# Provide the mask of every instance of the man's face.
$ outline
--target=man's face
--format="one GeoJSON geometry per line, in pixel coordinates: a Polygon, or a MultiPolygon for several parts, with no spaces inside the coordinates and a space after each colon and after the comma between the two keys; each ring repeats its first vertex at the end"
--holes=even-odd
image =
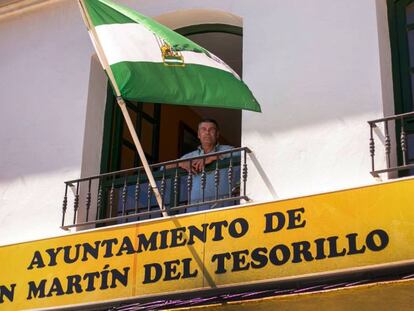
{"type": "Polygon", "coordinates": [[[199,124],[198,131],[198,137],[202,145],[216,145],[219,136],[219,132],[217,129],[215,124],[211,122],[203,122],[199,124]]]}

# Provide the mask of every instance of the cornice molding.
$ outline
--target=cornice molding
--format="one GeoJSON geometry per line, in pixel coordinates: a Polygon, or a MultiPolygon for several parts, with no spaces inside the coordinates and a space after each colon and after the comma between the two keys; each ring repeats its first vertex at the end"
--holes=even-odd
{"type": "Polygon", "coordinates": [[[49,4],[53,2],[62,1],[60,0],[0,0],[0,19],[9,16],[17,14],[20,14],[28,10],[32,9],[49,4]]]}

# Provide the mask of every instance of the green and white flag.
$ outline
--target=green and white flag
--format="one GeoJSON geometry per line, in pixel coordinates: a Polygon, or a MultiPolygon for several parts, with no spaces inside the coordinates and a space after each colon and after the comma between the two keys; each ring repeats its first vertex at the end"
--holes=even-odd
{"type": "Polygon", "coordinates": [[[224,108],[243,109],[261,112],[260,106],[249,89],[232,69],[217,57],[192,41],[149,18],[135,11],[108,0],[79,0],[85,17],[85,21],[91,34],[95,34],[97,41],[102,49],[98,55],[103,53],[110,67],[122,97],[128,100],[159,103],[224,108]]]}

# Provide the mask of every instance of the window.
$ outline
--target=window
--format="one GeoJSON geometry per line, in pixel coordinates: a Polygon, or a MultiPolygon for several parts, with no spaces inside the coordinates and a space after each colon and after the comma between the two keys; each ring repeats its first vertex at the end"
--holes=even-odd
{"type": "MultiPolygon", "coordinates": [[[[393,72],[394,90],[395,110],[395,114],[400,114],[414,111],[414,0],[388,0],[388,12],[391,41],[393,72]]],[[[406,120],[404,125],[407,133],[408,163],[414,163],[414,118],[406,120]]],[[[396,123],[397,142],[400,143],[400,124],[396,123]]],[[[401,151],[398,155],[398,163],[402,164],[402,155],[401,151]]],[[[399,152],[401,148],[399,145],[397,149],[399,152]]],[[[405,176],[408,172],[403,173],[405,176]]],[[[412,175],[414,172],[410,172],[412,175]]]]}
{"type": "MultiPolygon", "coordinates": [[[[111,91],[108,85],[108,92],[105,121],[103,151],[103,159],[101,167],[101,173],[125,169],[135,167],[141,165],[136,149],[129,131],[121,112],[111,91]]],[[[158,158],[161,108],[159,104],[149,103],[139,103],[126,101],[128,112],[134,125],[146,156],[149,163],[154,163],[158,162],[158,158]]]]}

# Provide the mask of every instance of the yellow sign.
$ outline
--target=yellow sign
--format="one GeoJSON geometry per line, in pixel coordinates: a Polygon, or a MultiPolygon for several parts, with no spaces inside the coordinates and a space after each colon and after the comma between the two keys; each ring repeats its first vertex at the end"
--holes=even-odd
{"type": "Polygon", "coordinates": [[[152,294],[213,288],[243,283],[290,278],[405,261],[414,260],[414,250],[411,246],[414,240],[414,215],[413,200],[414,178],[390,183],[250,206],[231,208],[192,215],[187,215],[96,230],[32,242],[0,247],[1,272],[0,277],[0,308],[5,310],[46,307],[88,303],[141,296],[152,294]]]}

